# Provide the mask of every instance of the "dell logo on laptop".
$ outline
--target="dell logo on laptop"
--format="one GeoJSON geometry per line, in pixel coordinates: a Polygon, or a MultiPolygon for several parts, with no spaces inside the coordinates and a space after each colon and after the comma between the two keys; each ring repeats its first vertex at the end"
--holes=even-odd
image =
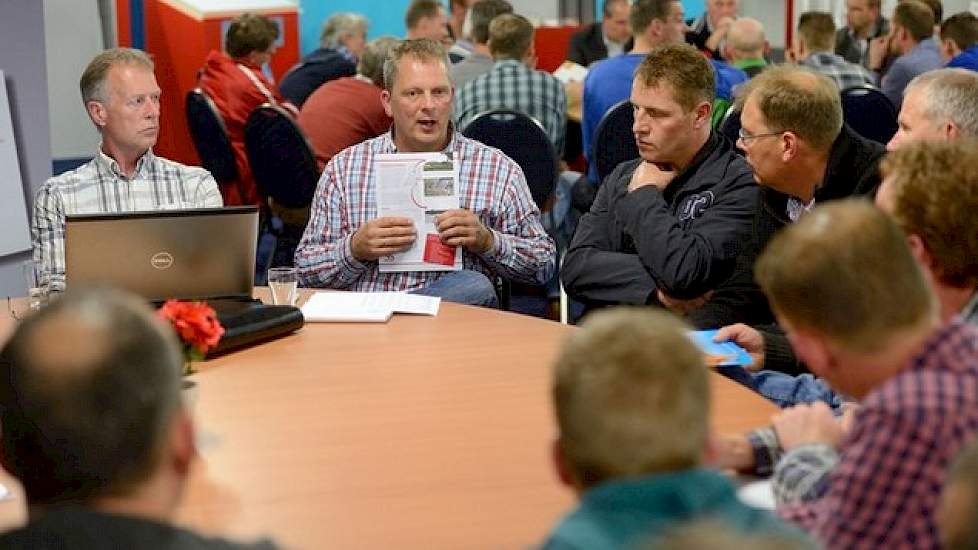
{"type": "Polygon", "coordinates": [[[174,261],[173,257],[170,253],[166,252],[159,252],[151,257],[150,264],[155,268],[161,270],[166,269],[172,266],[174,261]]]}

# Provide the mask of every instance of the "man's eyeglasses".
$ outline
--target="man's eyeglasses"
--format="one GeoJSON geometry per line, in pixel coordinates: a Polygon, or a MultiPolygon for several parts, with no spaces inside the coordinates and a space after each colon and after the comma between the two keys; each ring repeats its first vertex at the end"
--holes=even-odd
{"type": "Polygon", "coordinates": [[[752,140],[764,137],[778,136],[786,132],[785,131],[771,132],[768,133],[752,134],[747,131],[742,127],[738,130],[738,137],[742,142],[746,143],[752,140]]]}

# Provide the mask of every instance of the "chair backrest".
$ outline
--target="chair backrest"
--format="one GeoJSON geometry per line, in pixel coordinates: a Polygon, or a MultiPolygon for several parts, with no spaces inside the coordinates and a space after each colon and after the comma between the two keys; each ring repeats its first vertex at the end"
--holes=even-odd
{"type": "Polygon", "coordinates": [[[232,182],[238,178],[238,173],[235,158],[226,127],[214,103],[199,87],[188,92],[186,98],[186,114],[192,139],[204,168],[208,170],[219,184],[226,184],[232,182]]]}
{"type": "Polygon", "coordinates": [[[599,181],[594,183],[600,184],[614,169],[621,162],[638,158],[639,154],[632,129],[634,118],[633,108],[629,100],[624,100],[614,105],[601,117],[594,136],[594,142],[591,149],[591,162],[595,162],[599,181]]]}
{"type": "Polygon", "coordinates": [[[898,129],[896,109],[888,98],[877,88],[867,85],[849,87],[841,92],[841,96],[844,120],[854,131],[866,138],[885,144],[891,139],[898,129]]]}
{"type": "Polygon", "coordinates": [[[262,195],[272,198],[279,205],[290,208],[306,207],[311,203],[320,175],[317,163],[307,140],[298,125],[284,109],[278,106],[266,103],[253,110],[246,121],[244,133],[246,151],[256,184],[262,195]]]}
{"type": "Polygon", "coordinates": [[[558,160],[554,146],[544,128],[538,121],[522,112],[509,109],[494,109],[477,114],[463,130],[463,135],[500,150],[518,164],[524,173],[533,199],[541,211],[554,191],[558,174],[558,160]]]}
{"type": "MultiPolygon", "coordinates": [[[[727,111],[719,125],[718,130],[720,134],[728,138],[731,142],[735,144],[739,138],[739,133],[742,127],[739,109],[731,107],[727,111]]],[[[742,154],[741,150],[734,148],[738,153],[742,154]]]]}

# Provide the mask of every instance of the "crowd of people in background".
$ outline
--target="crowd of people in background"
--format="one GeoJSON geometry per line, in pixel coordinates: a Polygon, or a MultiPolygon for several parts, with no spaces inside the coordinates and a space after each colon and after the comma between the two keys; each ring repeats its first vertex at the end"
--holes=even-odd
{"type": "MultiPolygon", "coordinates": [[[[901,0],[887,19],[878,0],[847,0],[844,28],[828,12],[803,12],[778,64],[761,22],[739,15],[738,0],[706,0],[704,14],[688,20],[678,0],[606,0],[601,19],[571,37],[566,59],[588,69],[583,82],[564,83],[537,67],[534,26],[502,0],[413,0],[405,13],[406,36],[368,39],[369,21],[359,14],[337,13],[324,22],[319,45],[275,83],[265,71],[281,31],[270,18],[248,13],[233,19],[222,49],[203,59],[198,84],[220,113],[234,154],[238,178],[218,183],[207,171],[153,155],[161,117],[153,60],[141,51],[119,47],[96,55],[79,79],[83,105],[102,139],[93,161],[47,181],[36,196],[31,230],[43,286],[64,291],[65,215],[258,204],[266,216],[294,215],[262,194],[249,167],[243,132],[249,113],[267,102],[295,121],[315,154],[321,176],[293,256],[301,286],[362,291],[407,291],[472,305],[499,307],[499,278],[536,286],[559,280],[587,315],[555,361],[552,398],[557,427],[552,456],[559,477],[579,499],[542,544],[545,549],[710,548],[719,540],[768,541],[780,548],[978,548],[978,248],[978,17],[965,11],[945,18],[940,0],[901,0]],[[462,270],[387,273],[377,263],[425,238],[408,218],[378,216],[376,157],[392,153],[443,153],[457,165],[459,206],[432,219],[442,244],[461,248],[462,270]],[[514,109],[537,121],[560,159],[578,131],[588,169],[581,175],[562,160],[554,197],[538,205],[521,167],[505,154],[462,133],[478,114],[494,108],[514,109]],[[745,434],[714,434],[708,424],[710,392],[702,354],[685,336],[689,328],[718,328],[717,341],[733,340],[750,354],[754,364],[722,372],[784,408],[767,426],[745,434]],[[851,87],[878,88],[893,107],[898,128],[888,143],[874,142],[847,125],[840,92],[851,87]],[[604,114],[621,101],[630,103],[636,156],[600,180],[591,148],[604,114]],[[772,514],[745,506],[720,468],[771,476],[777,506],[772,514]],[[716,130],[728,110],[740,119],[736,140],[716,130]],[[579,129],[567,117],[572,104],[582,104],[579,129]]],[[[195,450],[192,423],[179,400],[177,345],[139,303],[110,291],[70,293],[18,326],[3,350],[0,402],[1,463],[24,484],[32,515],[27,527],[0,536],[2,548],[59,547],[98,533],[128,547],[235,548],[234,543],[202,537],[171,525],[195,450]],[[107,403],[99,385],[116,389],[107,403]]]]}

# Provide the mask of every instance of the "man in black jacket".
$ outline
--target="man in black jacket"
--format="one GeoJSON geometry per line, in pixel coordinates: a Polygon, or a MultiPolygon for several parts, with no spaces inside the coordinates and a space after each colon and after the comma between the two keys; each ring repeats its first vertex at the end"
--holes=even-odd
{"type": "Polygon", "coordinates": [[[770,320],[770,312],[750,275],[751,260],[759,248],[748,248],[759,191],[746,164],[725,138],[710,131],[711,108],[715,93],[715,76],[709,61],[693,47],[681,43],[653,49],[636,71],[630,99],[635,106],[634,132],[641,159],[620,164],[604,182],[589,213],[583,216],[562,266],[562,280],[569,294],[592,308],[612,304],[665,304],[689,313],[692,324],[715,327],[734,319],[770,320]]]}
{"type": "Polygon", "coordinates": [[[604,4],[602,21],[594,23],[575,33],[571,38],[567,56],[568,60],[586,67],[595,62],[612,56],[627,52],[631,49],[631,31],[629,25],[630,4],[628,0],[607,0],[604,4]]]}

